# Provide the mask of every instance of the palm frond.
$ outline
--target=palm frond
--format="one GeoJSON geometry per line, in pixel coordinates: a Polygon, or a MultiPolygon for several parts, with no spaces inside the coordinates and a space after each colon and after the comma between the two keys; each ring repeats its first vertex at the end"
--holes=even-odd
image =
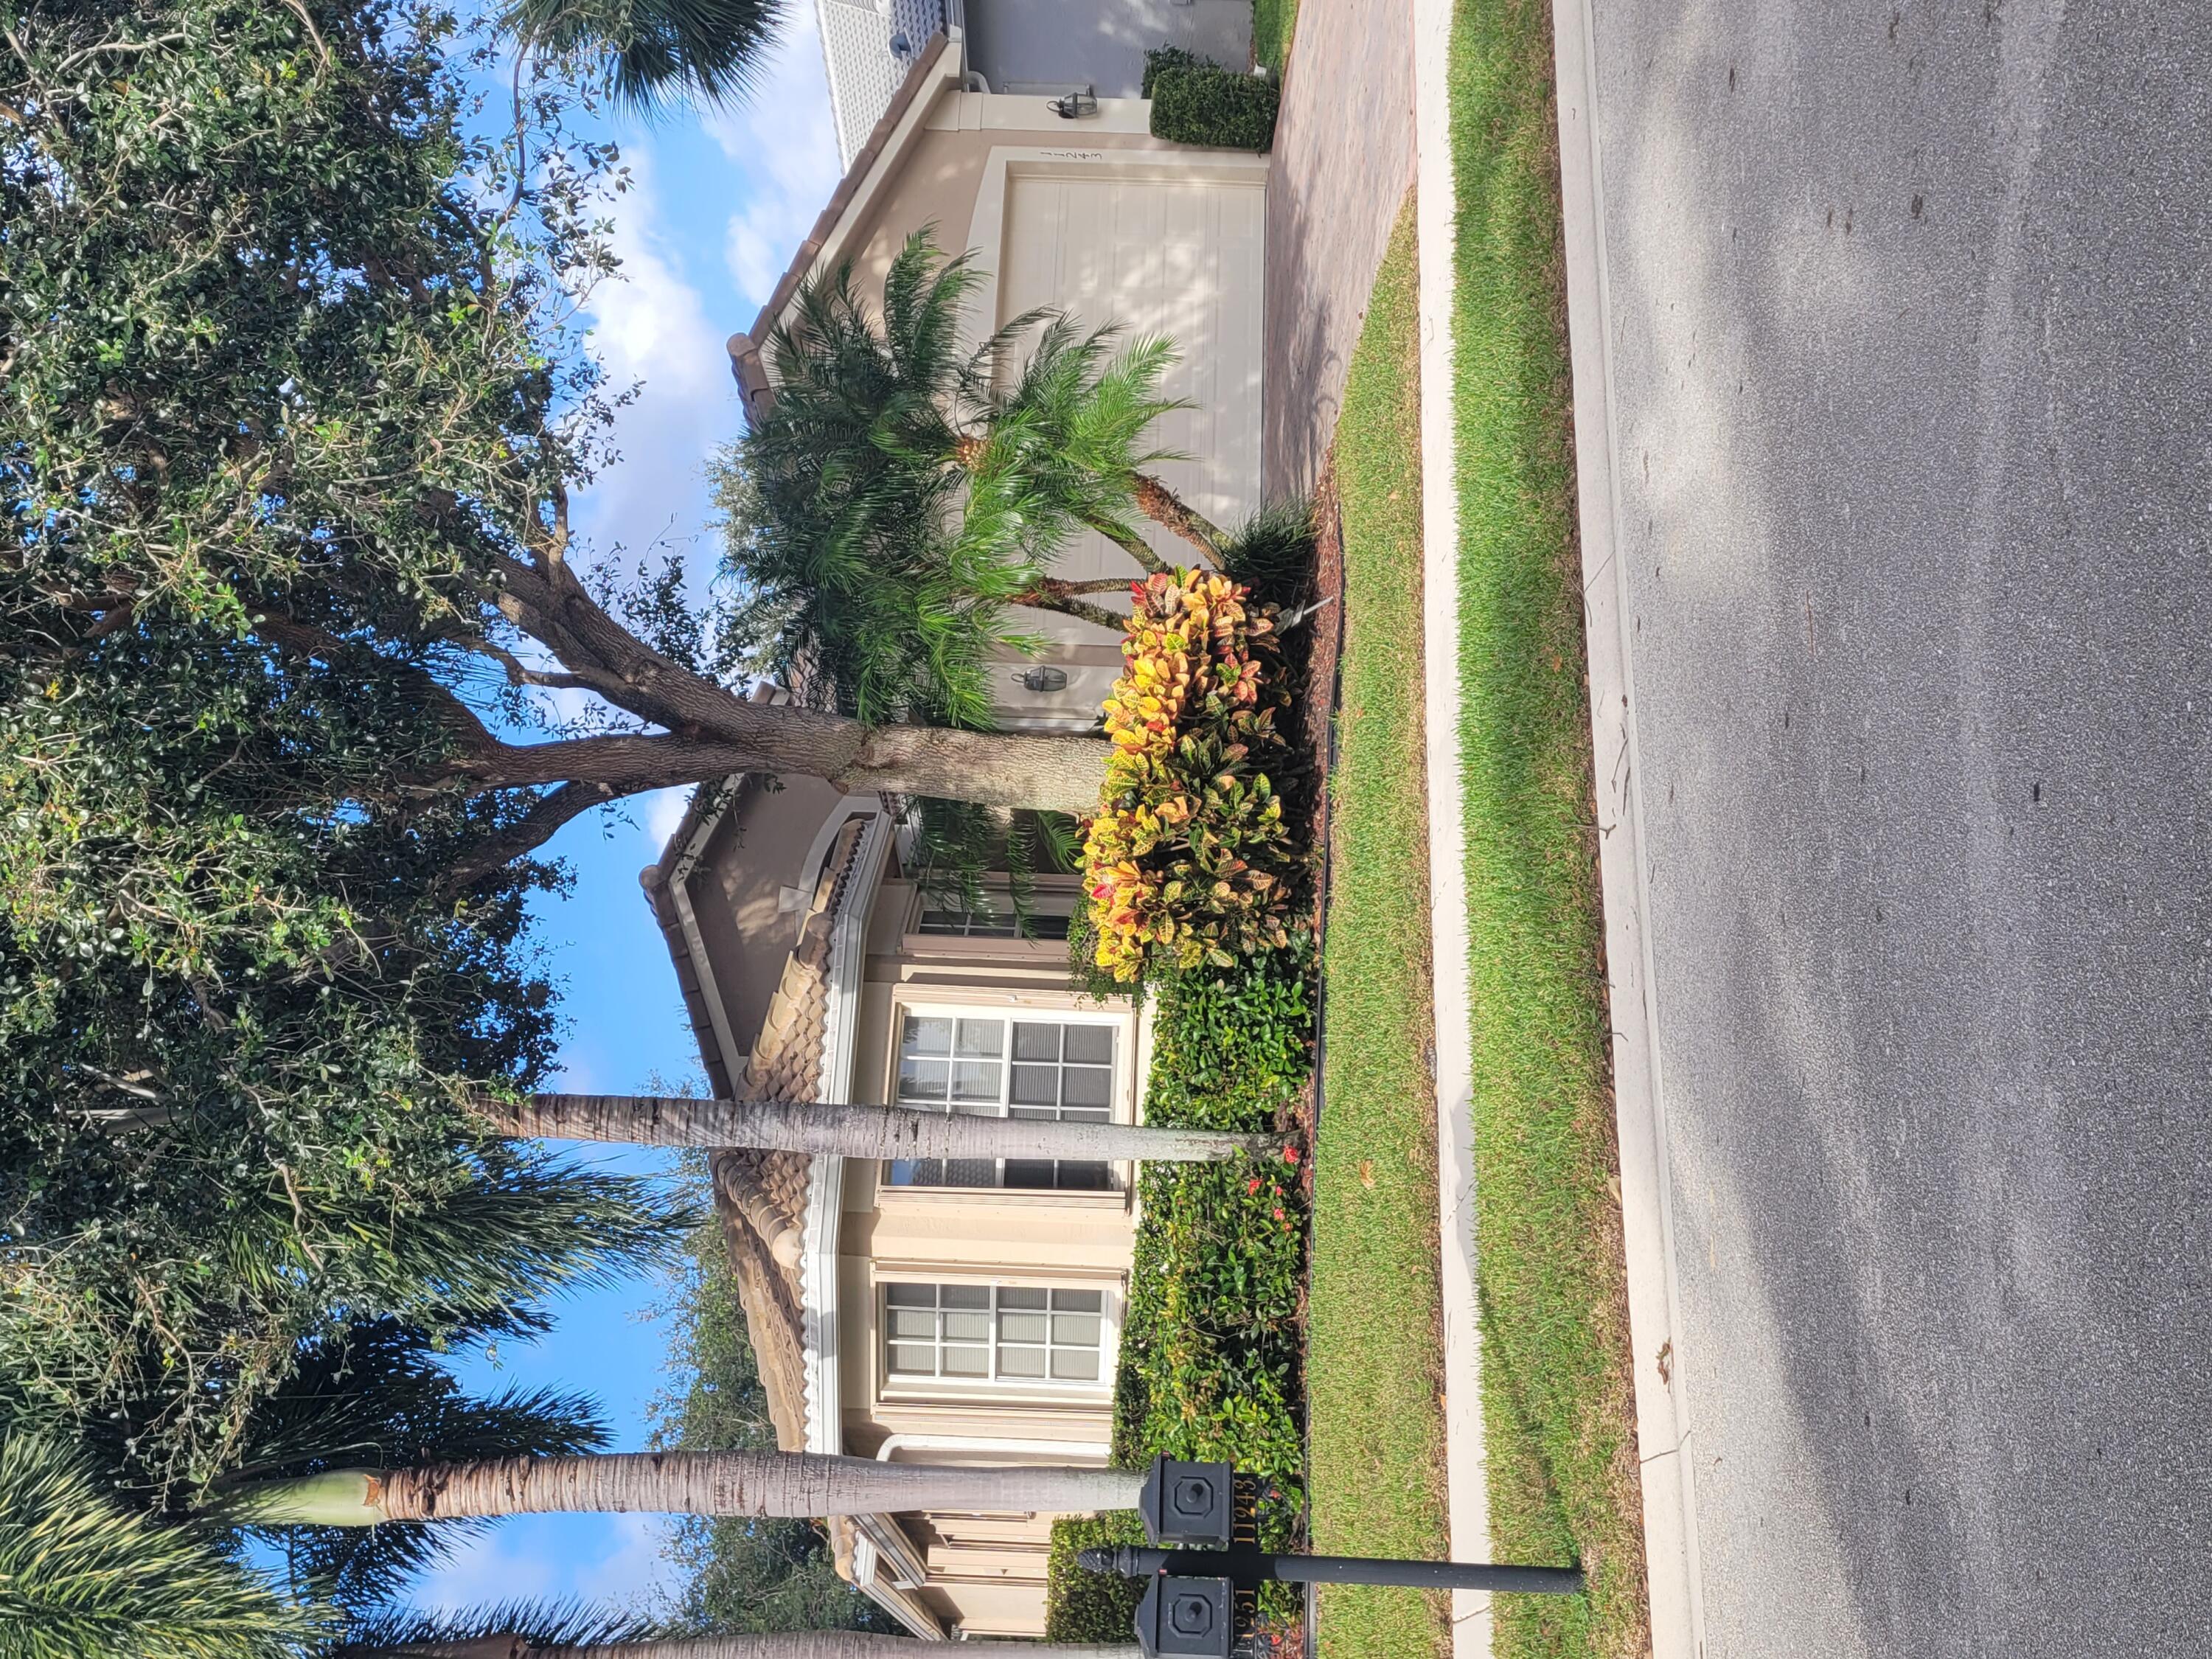
{"type": "Polygon", "coordinates": [[[19,1434],[0,1443],[0,1656],[15,1659],[283,1659],[321,1632],[325,1622],[309,1608],[286,1600],[228,1553],[218,1535],[196,1527],[166,1524],[114,1504],[64,1443],[19,1434]]]}
{"type": "Polygon", "coordinates": [[[505,1637],[520,1638],[520,1645],[528,1649],[586,1649],[605,1644],[647,1641],[668,1633],[663,1621],[632,1612],[595,1608],[579,1603],[509,1601],[454,1614],[381,1608],[357,1620],[316,1653],[315,1659],[386,1659],[386,1656],[444,1648],[462,1648],[505,1637]]]}
{"type": "Polygon", "coordinates": [[[678,100],[720,106],[742,101],[757,90],[763,60],[787,15],[783,0],[513,0],[502,20],[505,30],[534,57],[568,65],[597,61],[609,91],[618,102],[650,113],[678,100]]]}

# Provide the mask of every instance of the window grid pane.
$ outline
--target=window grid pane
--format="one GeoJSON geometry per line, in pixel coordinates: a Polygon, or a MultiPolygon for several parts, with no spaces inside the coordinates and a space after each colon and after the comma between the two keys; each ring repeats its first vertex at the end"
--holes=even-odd
{"type": "Polygon", "coordinates": [[[884,1286],[885,1355],[888,1372],[892,1377],[1096,1383],[1103,1375],[1104,1297],[1101,1291],[898,1283],[884,1286]]]}
{"type": "MultiPolygon", "coordinates": [[[[902,1103],[1007,1115],[1017,1119],[1103,1121],[1110,1120],[1115,1033],[1110,1026],[1028,1019],[908,1014],[902,1022],[897,1098],[902,1103]]],[[[1111,1166],[1099,1161],[1018,1159],[898,1160],[889,1164],[886,1179],[892,1186],[995,1188],[1020,1190],[1111,1190],[1111,1166]]]]}

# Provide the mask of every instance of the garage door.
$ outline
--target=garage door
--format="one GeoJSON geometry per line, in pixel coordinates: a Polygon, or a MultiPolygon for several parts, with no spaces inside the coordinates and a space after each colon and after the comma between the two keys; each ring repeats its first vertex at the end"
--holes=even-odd
{"type": "MultiPolygon", "coordinates": [[[[1118,178],[1103,172],[1094,177],[1015,177],[1010,179],[998,301],[1000,323],[1036,307],[1053,307],[1073,313],[1087,328],[1115,321],[1130,334],[1164,333],[1179,353],[1164,384],[1165,394],[1192,404],[1157,423],[1153,444],[1190,458],[1161,464],[1158,472],[1191,505],[1219,525],[1236,525],[1258,504],[1261,484],[1262,228],[1264,191],[1260,185],[1118,178]]],[[[1132,571],[1127,555],[1094,534],[1070,550],[1061,574],[1078,579],[1132,571]]],[[[1152,527],[1147,537],[1171,561],[1190,562],[1188,544],[1152,527]]]]}

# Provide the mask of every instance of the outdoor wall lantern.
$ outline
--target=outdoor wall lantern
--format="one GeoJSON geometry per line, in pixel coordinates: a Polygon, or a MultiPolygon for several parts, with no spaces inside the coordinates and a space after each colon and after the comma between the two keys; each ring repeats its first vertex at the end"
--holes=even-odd
{"type": "Polygon", "coordinates": [[[1086,89],[1049,100],[1048,107],[1064,120],[1096,117],[1099,112],[1098,100],[1091,91],[1086,89]]]}
{"type": "Polygon", "coordinates": [[[1257,1482],[1225,1463],[1196,1463],[1156,1458],[1139,1504],[1151,1547],[1083,1549],[1078,1558],[1086,1570],[1151,1579],[1135,1616],[1135,1632],[1145,1659],[1236,1659],[1255,1632],[1258,1587],[1263,1583],[1340,1583],[1557,1595],[1579,1594],[1584,1584],[1580,1568],[1545,1568],[1358,1558],[1267,1554],[1257,1548],[1257,1482]]]}
{"type": "Polygon", "coordinates": [[[1030,667],[1017,677],[1019,684],[1033,693],[1045,694],[1064,690],[1068,684],[1068,676],[1063,669],[1051,665],[1037,665],[1030,667]]]}

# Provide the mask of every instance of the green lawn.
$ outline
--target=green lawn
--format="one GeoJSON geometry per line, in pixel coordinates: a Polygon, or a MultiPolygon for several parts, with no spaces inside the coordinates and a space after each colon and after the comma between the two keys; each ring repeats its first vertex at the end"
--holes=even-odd
{"type": "MultiPolygon", "coordinates": [[[[1409,199],[1380,270],[1348,377],[1334,455],[1344,548],[1344,629],[1337,764],[1332,784],[1331,883],[1325,946],[1324,1109],[1316,1159],[1308,1370],[1314,1548],[1322,1552],[1439,1556],[1446,1553],[1439,1384],[1436,1165],[1431,1085],[1424,1054],[1429,1042],[1427,879],[1422,713],[1420,501],[1413,217],[1409,199]]],[[[1331,1659],[1417,1659],[1449,1651],[1443,1603],[1402,1589],[1328,1591],[1320,1620],[1321,1651],[1331,1659]]]]}
{"type": "Polygon", "coordinates": [[[1499,1604],[1499,1656],[1639,1654],[1647,1626],[1602,976],[1577,547],[1573,534],[1570,391],[1561,277],[1549,9],[1539,0],[1463,0],[1457,9],[1450,64],[1457,242],[1454,320],[1462,696],[1460,732],[1465,797],[1476,1133],[1479,1283],[1484,1313],[1484,1389],[1493,1538],[1498,1559],[1553,1562],[1579,1555],[1592,1576],[1587,1599],[1511,1598],[1499,1604]]]}
{"type": "Polygon", "coordinates": [[[1254,55],[1256,62],[1269,68],[1279,77],[1286,62],[1291,46],[1297,0],[1255,0],[1253,16],[1254,55]]]}

